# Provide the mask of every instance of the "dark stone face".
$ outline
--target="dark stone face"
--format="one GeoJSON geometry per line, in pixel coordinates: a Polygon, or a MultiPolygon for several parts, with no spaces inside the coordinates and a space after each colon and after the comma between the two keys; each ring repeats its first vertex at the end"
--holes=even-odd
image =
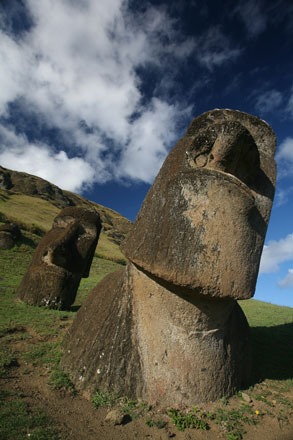
{"type": "Polygon", "coordinates": [[[52,230],[58,237],[53,253],[53,263],[71,272],[80,273],[83,278],[88,277],[90,268],[100,231],[101,225],[99,217],[94,213],[87,211],[87,215],[81,208],[65,208],[54,221],[52,230]]]}
{"type": "Polygon", "coordinates": [[[21,233],[19,228],[17,224],[12,223],[8,223],[1,226],[0,227],[0,249],[10,249],[14,246],[17,241],[21,236],[21,233]]]}
{"type": "Polygon", "coordinates": [[[70,306],[74,302],[81,277],[88,277],[90,268],[101,229],[101,223],[98,213],[81,208],[74,208],[70,207],[64,209],[54,220],[52,229],[44,236],[36,250],[31,263],[23,280],[18,289],[18,293],[20,298],[31,304],[65,308],[70,306]]]}
{"type": "Polygon", "coordinates": [[[190,125],[184,138],[180,140],[167,157],[137,216],[133,229],[122,245],[122,250],[132,262],[149,273],[169,283],[189,289],[191,295],[201,294],[216,297],[230,297],[236,299],[250,298],[254,293],[261,253],[273,199],[275,182],[275,163],[273,159],[276,141],[272,129],[263,121],[256,117],[232,110],[213,110],[198,117],[190,125]]]}

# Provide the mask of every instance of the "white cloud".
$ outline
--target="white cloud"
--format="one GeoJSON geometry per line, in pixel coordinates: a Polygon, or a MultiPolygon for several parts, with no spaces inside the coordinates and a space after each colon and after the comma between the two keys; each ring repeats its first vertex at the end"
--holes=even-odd
{"type": "Polygon", "coordinates": [[[276,155],[276,159],[278,166],[278,178],[281,179],[285,177],[292,176],[293,174],[293,139],[292,137],[288,137],[281,143],[278,149],[278,151],[276,155]]]}
{"type": "Polygon", "coordinates": [[[292,288],[293,286],[293,269],[289,269],[288,272],[287,276],[282,280],[278,282],[278,286],[283,289],[288,288],[292,288]]]}
{"type": "Polygon", "coordinates": [[[274,90],[269,90],[263,93],[257,97],[256,104],[255,106],[257,111],[261,113],[268,113],[276,110],[281,104],[283,100],[282,95],[279,91],[272,89],[274,90]]]}
{"type": "Polygon", "coordinates": [[[200,63],[210,70],[221,65],[226,62],[234,59],[240,55],[241,51],[242,50],[238,49],[232,48],[229,40],[223,33],[219,27],[211,27],[208,31],[199,38],[197,42],[197,57],[200,63]]]}
{"type": "MultiPolygon", "coordinates": [[[[133,179],[138,179],[142,176],[145,182],[151,183],[159,170],[166,155],[168,150],[168,146],[172,144],[176,138],[176,127],[174,123],[175,118],[178,113],[178,106],[175,105],[171,106],[157,99],[153,99],[151,105],[141,116],[132,127],[131,139],[127,148],[122,154],[122,158],[121,163],[123,171],[128,176],[133,179]]],[[[189,112],[189,107],[184,111],[189,112]]]]}
{"type": "Polygon", "coordinates": [[[282,142],[278,150],[276,157],[277,160],[286,160],[290,162],[293,162],[293,138],[289,137],[282,142]]]}
{"type": "MultiPolygon", "coordinates": [[[[87,186],[94,179],[95,171],[89,164],[82,159],[77,157],[69,158],[67,154],[62,150],[55,153],[45,144],[35,144],[29,143],[24,135],[16,135],[13,131],[0,126],[0,135],[2,140],[8,148],[0,152],[0,162],[4,167],[18,171],[23,171],[43,178],[69,191],[78,192],[87,186]]],[[[102,178],[102,174],[98,175],[102,178]]]]}
{"type": "Polygon", "coordinates": [[[266,27],[267,23],[267,19],[263,11],[265,11],[265,5],[261,1],[257,0],[249,0],[240,3],[234,10],[239,15],[245,26],[249,38],[253,38],[256,37],[264,31],[266,27]]]}
{"type": "MultiPolygon", "coordinates": [[[[239,55],[239,50],[232,48],[230,43],[219,28],[213,28],[197,40],[183,37],[177,22],[169,16],[164,8],[149,7],[135,13],[127,9],[128,0],[83,0],[79,1],[59,0],[26,0],[33,26],[17,38],[13,37],[11,25],[0,34],[0,115],[9,118],[9,104],[20,98],[24,107],[46,126],[60,129],[60,144],[52,146],[48,142],[30,142],[28,136],[13,129],[6,130],[2,124],[2,142],[0,148],[0,159],[16,168],[37,174],[67,188],[80,188],[95,181],[130,178],[150,183],[156,174],[163,159],[177,137],[177,121],[185,115],[190,120],[191,108],[184,108],[184,103],[170,103],[166,90],[178,71],[178,61],[191,62],[195,59],[209,70],[219,66],[239,55]],[[162,73],[162,84],[157,85],[154,96],[145,96],[138,70],[146,68],[151,64],[162,73]],[[70,182],[57,174],[63,170],[71,170],[70,182]],[[15,134],[17,147],[9,143],[9,131],[15,134]],[[30,163],[32,151],[35,163],[30,163]],[[96,169],[93,177],[91,169],[96,169]],[[62,144],[66,145],[67,155],[62,144]],[[81,171],[76,172],[77,164],[81,171]],[[35,153],[39,147],[40,155],[35,153]]],[[[0,24],[4,23],[3,16],[0,24]]]]}
{"type": "Polygon", "coordinates": [[[0,115],[6,114],[8,103],[16,99],[23,91],[26,86],[26,71],[29,60],[23,52],[21,46],[3,32],[0,31],[0,82],[1,86],[0,101],[0,115]]]}
{"type": "Polygon", "coordinates": [[[277,186],[277,189],[275,197],[275,201],[276,207],[279,207],[284,205],[288,202],[290,194],[292,194],[293,192],[293,186],[289,186],[288,188],[282,188],[279,186],[281,185],[277,186]]]}
{"type": "Polygon", "coordinates": [[[261,259],[260,268],[260,273],[268,273],[275,272],[279,270],[279,264],[284,263],[282,262],[293,260],[293,234],[289,234],[287,237],[278,241],[271,241],[266,245],[264,247],[261,259]]]}

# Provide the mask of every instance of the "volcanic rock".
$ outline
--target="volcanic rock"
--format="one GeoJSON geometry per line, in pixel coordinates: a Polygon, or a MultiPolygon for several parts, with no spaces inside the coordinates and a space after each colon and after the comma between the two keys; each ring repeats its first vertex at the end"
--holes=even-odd
{"type": "Polygon", "coordinates": [[[105,419],[105,422],[113,426],[118,425],[122,425],[124,422],[126,418],[126,415],[121,413],[118,409],[114,409],[110,411],[109,411],[105,419]]]}

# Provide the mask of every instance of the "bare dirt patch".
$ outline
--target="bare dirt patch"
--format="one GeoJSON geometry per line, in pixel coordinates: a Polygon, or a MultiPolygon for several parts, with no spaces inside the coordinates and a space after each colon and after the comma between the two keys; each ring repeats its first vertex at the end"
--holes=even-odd
{"type": "Polygon", "coordinates": [[[43,366],[35,366],[18,360],[18,367],[13,366],[9,368],[6,375],[1,378],[1,388],[5,390],[20,393],[31,409],[41,409],[47,414],[60,433],[62,439],[79,440],[83,439],[92,440],[120,440],[145,439],[166,440],[170,438],[175,438],[179,440],[205,440],[222,439],[237,440],[243,438],[247,440],[293,440],[293,390],[280,393],[279,389],[273,390],[272,384],[264,382],[247,391],[253,400],[249,403],[244,401],[242,397],[236,396],[228,401],[224,400],[199,408],[198,411],[203,411],[208,415],[207,422],[210,428],[206,431],[195,429],[186,429],[182,433],[173,424],[165,412],[158,411],[154,408],[149,411],[144,411],[141,416],[133,420],[126,418],[123,425],[115,425],[107,423],[106,417],[111,407],[95,409],[90,401],[79,395],[74,395],[64,390],[54,390],[48,385],[50,373],[49,369],[43,366]],[[231,414],[243,407],[251,409],[251,418],[257,421],[256,425],[246,423],[245,415],[235,423],[242,427],[238,434],[229,434],[229,419],[225,421],[225,415],[231,414]],[[217,414],[218,409],[223,412],[221,421],[219,416],[209,418],[211,414],[217,414]],[[155,425],[159,425],[160,429],[155,425]]]}

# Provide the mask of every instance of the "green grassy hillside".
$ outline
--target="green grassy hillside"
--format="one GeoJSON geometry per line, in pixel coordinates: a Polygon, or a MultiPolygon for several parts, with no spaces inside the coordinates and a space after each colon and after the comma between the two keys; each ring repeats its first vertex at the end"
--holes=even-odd
{"type": "Polygon", "coordinates": [[[24,230],[35,233],[39,236],[43,235],[51,228],[53,220],[60,211],[67,206],[78,206],[97,210],[101,216],[103,227],[98,246],[96,250],[96,256],[121,263],[125,263],[125,259],[119,248],[121,242],[129,231],[131,227],[131,222],[113,210],[88,200],[79,195],[64,191],[52,184],[44,180],[26,173],[21,173],[13,171],[0,167],[0,222],[12,222],[16,223],[24,230]]]}

